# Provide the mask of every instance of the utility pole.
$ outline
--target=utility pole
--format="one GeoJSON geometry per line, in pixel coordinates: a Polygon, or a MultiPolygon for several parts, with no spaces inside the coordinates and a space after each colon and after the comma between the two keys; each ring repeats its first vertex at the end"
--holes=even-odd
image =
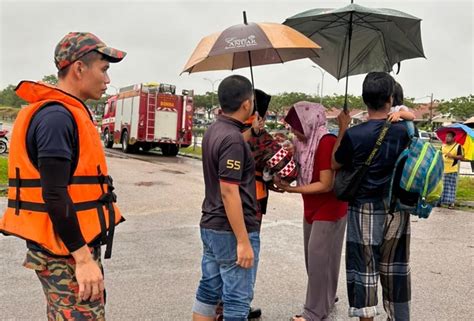
{"type": "Polygon", "coordinates": [[[324,76],[326,72],[319,67],[314,65],[311,66],[321,72],[321,90],[319,90],[319,83],[318,86],[318,93],[320,97],[320,103],[322,106],[323,98],[323,92],[324,76]]]}
{"type": "Polygon", "coordinates": [[[433,93],[431,93],[430,108],[430,120],[431,132],[435,131],[434,130],[433,119],[433,93]]]}
{"type": "MultiPolygon", "coordinates": [[[[208,78],[202,78],[205,80],[210,82],[212,87],[211,98],[211,111],[213,107],[214,109],[214,86],[216,82],[223,80],[221,79],[212,80],[208,78]]],[[[210,111],[208,111],[208,118],[210,118],[210,111]]]]}

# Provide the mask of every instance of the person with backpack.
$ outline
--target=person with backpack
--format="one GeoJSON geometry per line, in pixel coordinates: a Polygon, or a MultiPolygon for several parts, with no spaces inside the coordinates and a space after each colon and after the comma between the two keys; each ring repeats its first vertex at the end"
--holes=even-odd
{"type": "Polygon", "coordinates": [[[460,164],[464,159],[464,154],[462,146],[455,141],[456,132],[450,131],[446,135],[446,142],[442,146],[442,150],[444,165],[443,187],[443,191],[442,196],[440,202],[441,205],[447,205],[449,209],[454,209],[455,205],[456,194],[458,181],[458,177],[460,168],[460,164]]]}
{"type": "Polygon", "coordinates": [[[362,320],[371,320],[380,313],[377,311],[378,297],[377,292],[379,275],[383,291],[383,304],[389,320],[410,320],[409,308],[411,297],[410,268],[409,263],[410,245],[410,213],[406,211],[391,211],[388,198],[391,180],[397,158],[408,145],[409,139],[406,126],[401,122],[390,123],[387,119],[392,106],[395,82],[387,72],[371,72],[364,79],[362,96],[368,110],[368,121],[348,129],[352,117],[343,110],[338,117],[339,127],[339,134],[333,152],[332,169],[354,173],[370,160],[367,170],[363,176],[353,198],[349,203],[347,222],[346,249],[346,264],[347,286],[350,317],[358,317],[362,320]]]}
{"type": "Polygon", "coordinates": [[[326,126],[325,108],[320,104],[302,101],[292,106],[285,119],[295,136],[293,143],[294,149],[294,156],[300,168],[296,186],[291,186],[280,181],[276,185],[288,193],[297,193],[302,194],[304,209],[303,227],[304,237],[305,262],[308,279],[306,297],[303,313],[296,315],[291,320],[298,321],[312,321],[327,320],[331,309],[335,303],[339,275],[341,255],[346,224],[347,203],[337,200],[333,190],[334,172],[331,167],[331,156],[336,139],[335,135],[330,134],[326,126]]]}

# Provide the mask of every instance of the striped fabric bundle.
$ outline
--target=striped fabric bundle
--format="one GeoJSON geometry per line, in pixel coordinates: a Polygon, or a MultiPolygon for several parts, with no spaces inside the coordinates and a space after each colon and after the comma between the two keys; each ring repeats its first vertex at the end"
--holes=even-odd
{"type": "Polygon", "coordinates": [[[263,131],[263,133],[255,138],[253,135],[249,142],[250,147],[255,160],[256,168],[257,172],[264,172],[265,170],[270,173],[271,176],[278,175],[284,182],[292,183],[296,178],[298,174],[298,169],[296,163],[293,158],[293,155],[286,149],[271,135],[267,131],[263,131]]]}

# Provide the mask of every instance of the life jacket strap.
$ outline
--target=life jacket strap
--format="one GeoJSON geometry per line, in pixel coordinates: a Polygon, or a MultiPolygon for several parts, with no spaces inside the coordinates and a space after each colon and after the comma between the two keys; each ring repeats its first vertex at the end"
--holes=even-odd
{"type": "Polygon", "coordinates": [[[20,168],[17,167],[15,170],[15,182],[16,192],[15,209],[15,215],[19,215],[20,213],[20,168]]]}

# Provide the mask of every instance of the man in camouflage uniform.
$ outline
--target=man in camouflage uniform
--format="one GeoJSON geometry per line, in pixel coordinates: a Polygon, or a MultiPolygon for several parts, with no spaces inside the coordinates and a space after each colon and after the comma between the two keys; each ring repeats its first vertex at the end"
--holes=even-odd
{"type": "MultiPolygon", "coordinates": [[[[35,133],[33,137],[28,137],[28,152],[36,159],[41,177],[42,191],[43,198],[53,225],[55,234],[61,238],[71,255],[66,257],[52,255],[31,241],[27,242],[28,251],[24,266],[36,271],[46,296],[48,320],[105,320],[105,292],[103,280],[103,270],[101,262],[100,240],[87,244],[82,236],[74,209],[67,206],[71,204],[67,190],[69,177],[79,156],[77,134],[72,117],[60,103],[54,103],[41,109],[31,120],[29,131],[35,133]]],[[[110,80],[107,74],[110,62],[120,62],[127,53],[106,46],[100,39],[91,33],[79,32],[70,32],[56,46],[54,58],[58,73],[58,89],[84,102],[88,99],[98,100],[104,93],[110,80]]]]}
{"type": "MultiPolygon", "coordinates": [[[[26,267],[35,270],[40,281],[47,301],[47,314],[48,320],[105,320],[105,289],[104,294],[99,300],[81,300],[78,295],[79,291],[79,285],[76,279],[75,272],[76,263],[73,257],[65,258],[52,256],[42,252],[29,249],[24,265],[26,267]]],[[[101,259],[100,248],[96,247],[91,252],[93,260],[99,267],[103,275],[103,269],[101,259]]]]}

